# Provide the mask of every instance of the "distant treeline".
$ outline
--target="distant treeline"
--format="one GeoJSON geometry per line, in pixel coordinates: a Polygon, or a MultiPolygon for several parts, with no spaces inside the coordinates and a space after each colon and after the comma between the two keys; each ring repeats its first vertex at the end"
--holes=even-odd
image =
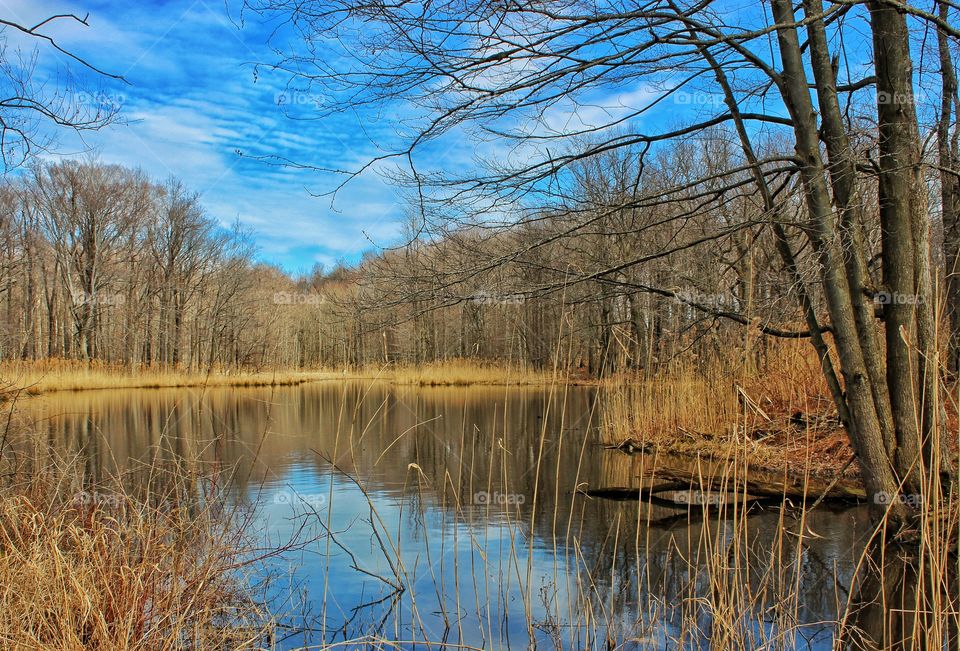
{"type": "Polygon", "coordinates": [[[239,231],[225,229],[203,212],[197,197],[175,179],[158,185],[139,172],[111,165],[68,161],[36,167],[17,179],[8,178],[0,189],[3,320],[2,355],[3,359],[75,358],[139,364],[168,364],[192,367],[240,365],[254,359],[261,332],[254,334],[249,300],[256,284],[251,247],[239,231]]]}
{"type": "MultiPolygon", "coordinates": [[[[2,212],[2,349],[2,359],[86,358],[130,365],[166,365],[188,369],[356,367],[389,363],[418,364],[462,358],[518,363],[541,369],[557,364],[592,374],[629,369],[653,373],[679,360],[688,365],[708,365],[719,359],[762,362],[771,340],[808,336],[796,298],[797,278],[813,279],[818,261],[791,228],[785,229],[797,267],[785,270],[762,208],[747,191],[705,208],[700,194],[682,188],[685,180],[736,166],[739,161],[723,131],[708,138],[665,151],[643,168],[641,187],[631,187],[639,173],[630,152],[591,158],[577,167],[575,195],[511,228],[458,227],[428,238],[409,236],[403,246],[365,257],[357,267],[318,268],[298,278],[255,260],[250,236],[207,215],[197,196],[176,179],[157,184],[134,170],[96,163],[63,162],[37,167],[0,188],[2,212]],[[647,202],[626,202],[624,196],[638,191],[652,198],[647,202]]],[[[805,290],[816,314],[826,309],[820,286],[811,281],[805,290]]],[[[875,208],[867,211],[866,232],[878,232],[875,208]]],[[[878,241],[868,239],[868,259],[876,260],[878,241]]],[[[410,234],[427,230],[415,218],[407,227],[410,234]]],[[[871,286],[882,286],[879,268],[873,267],[871,286]]],[[[870,301],[881,311],[886,296],[879,294],[870,301]]]]}

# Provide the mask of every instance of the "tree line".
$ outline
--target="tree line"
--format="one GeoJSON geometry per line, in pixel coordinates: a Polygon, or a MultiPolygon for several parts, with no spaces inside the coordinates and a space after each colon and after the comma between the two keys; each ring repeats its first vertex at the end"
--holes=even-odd
{"type": "MultiPolygon", "coordinates": [[[[0,283],[3,301],[0,355],[4,359],[61,358],[199,370],[214,368],[333,368],[425,363],[463,358],[523,364],[543,370],[557,364],[580,368],[592,375],[627,369],[652,373],[689,354],[702,358],[728,356],[748,313],[757,336],[782,317],[783,285],[761,233],[742,233],[702,248],[686,248],[712,229],[713,218],[694,229],[674,216],[684,210],[679,202],[667,210],[604,214],[594,235],[560,239],[549,250],[491,265],[498,256],[561,231],[583,215],[545,211],[539,224],[489,236],[466,228],[429,244],[414,242],[367,257],[360,263],[296,276],[256,260],[250,238],[237,227],[228,228],[206,213],[199,198],[177,179],[155,183],[139,171],[96,162],[65,161],[31,167],[28,173],[6,179],[0,189],[0,283]],[[602,278],[557,292],[553,286],[599,259],[612,264],[640,251],[657,252],[669,240],[679,251],[640,270],[625,270],[614,285],[602,278]],[[670,281],[671,292],[651,293],[641,287],[670,281]]],[[[607,159],[583,167],[582,213],[591,213],[632,174],[628,161],[607,159]],[[607,167],[619,165],[620,176],[607,174],[607,167]]],[[[697,148],[687,148],[661,161],[664,171],[701,156],[697,148]]],[[[715,217],[732,224],[750,219],[747,205],[730,206],[715,217]]],[[[706,148],[723,149],[720,134],[706,148]]],[[[761,354],[766,342],[758,336],[755,351],[761,354]]]]}
{"type": "MultiPolygon", "coordinates": [[[[458,310],[439,311],[419,299],[400,312],[383,297],[412,274],[422,273],[413,266],[401,273],[389,271],[396,264],[393,256],[370,257],[357,268],[320,269],[296,279],[278,268],[256,261],[250,238],[237,227],[227,228],[205,212],[198,197],[176,178],[158,184],[136,170],[93,162],[65,161],[32,167],[28,173],[5,179],[0,189],[0,287],[3,301],[0,359],[59,358],[100,361],[131,366],[165,366],[190,370],[341,367],[374,365],[388,362],[419,363],[462,357],[523,361],[542,367],[551,363],[549,332],[556,331],[561,308],[548,302],[529,303],[524,295],[504,296],[502,284],[477,285],[458,310]]],[[[582,331],[578,340],[585,346],[592,334],[582,331]]]]}
{"type": "Polygon", "coordinates": [[[139,171],[93,162],[65,161],[31,167],[29,173],[5,179],[0,189],[0,280],[3,295],[3,359],[69,358],[139,365],[159,364],[194,368],[242,366],[256,348],[256,340],[245,333],[252,318],[248,303],[254,282],[251,244],[239,230],[226,228],[204,213],[198,198],[179,181],[153,182],[139,171]]]}
{"type": "MultiPolygon", "coordinates": [[[[156,184],[137,171],[93,162],[63,162],[34,168],[3,186],[4,359],[71,358],[199,370],[213,368],[334,368],[426,363],[465,358],[549,368],[557,364],[594,376],[626,370],[654,375],[675,363],[704,365],[747,358],[760,364],[774,339],[811,337],[796,302],[797,278],[805,279],[814,312],[823,319],[825,300],[815,279],[816,261],[795,229],[783,229],[796,261],[794,270],[783,269],[775,234],[747,191],[705,210],[698,195],[670,190],[681,180],[736,166],[736,134],[717,128],[696,141],[663,152],[644,166],[641,187],[633,188],[638,172],[634,151],[610,153],[582,161],[576,170],[578,186],[563,205],[540,210],[535,220],[507,229],[456,228],[428,243],[407,237],[401,246],[366,256],[360,264],[294,275],[256,260],[248,236],[206,215],[199,198],[176,179],[156,184]],[[620,207],[624,195],[643,191],[649,205],[620,207]],[[585,272],[598,266],[624,268],[584,280],[585,272]],[[639,257],[644,264],[623,264],[639,257]]],[[[879,272],[879,239],[868,241],[873,310],[880,314],[887,302],[879,272]]],[[[879,232],[875,217],[863,223],[865,232],[879,232]]],[[[798,201],[796,185],[781,191],[798,201]]],[[[749,182],[748,172],[740,172],[737,183],[749,182]]],[[[421,228],[412,218],[407,232],[421,228]]]]}

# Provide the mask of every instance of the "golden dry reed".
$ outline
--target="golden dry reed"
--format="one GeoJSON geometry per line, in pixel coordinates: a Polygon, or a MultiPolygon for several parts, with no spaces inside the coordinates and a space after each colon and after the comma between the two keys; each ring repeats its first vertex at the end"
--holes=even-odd
{"type": "Polygon", "coordinates": [[[271,636],[268,619],[245,575],[259,562],[250,552],[248,514],[227,506],[215,482],[183,470],[153,471],[147,484],[128,490],[120,478],[92,486],[84,486],[82,467],[56,458],[50,450],[32,453],[4,438],[4,481],[0,504],[0,648],[15,650],[81,651],[87,649],[121,650],[194,649],[234,650],[264,648],[271,636]]]}
{"type": "Polygon", "coordinates": [[[92,360],[88,361],[49,359],[37,361],[9,361],[0,363],[0,395],[30,395],[50,392],[105,389],[198,387],[234,386],[238,387],[255,386],[292,385],[314,380],[338,377],[332,373],[301,371],[272,371],[224,372],[217,370],[206,372],[198,372],[166,367],[132,367],[92,360]]]}
{"type": "Polygon", "coordinates": [[[63,391],[110,389],[209,387],[242,387],[294,385],[308,382],[351,379],[380,380],[397,384],[421,386],[516,385],[541,385],[556,381],[557,376],[547,371],[538,371],[526,366],[508,363],[488,363],[457,358],[442,362],[411,366],[390,364],[353,369],[270,370],[224,371],[217,369],[204,372],[160,366],[154,367],[121,365],[94,360],[86,361],[58,359],[0,362],[0,398],[63,391]]]}

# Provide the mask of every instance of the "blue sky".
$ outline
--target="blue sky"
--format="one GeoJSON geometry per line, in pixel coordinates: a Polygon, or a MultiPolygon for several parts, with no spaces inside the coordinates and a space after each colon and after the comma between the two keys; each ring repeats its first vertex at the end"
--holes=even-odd
{"type": "MultiPolygon", "coordinates": [[[[328,268],[338,262],[356,263],[364,252],[399,242],[405,210],[403,196],[372,169],[339,190],[335,199],[324,195],[343,179],[333,174],[268,165],[254,157],[272,155],[325,168],[355,169],[394,143],[405,107],[380,107],[359,115],[350,111],[315,120],[309,96],[286,91],[287,77],[254,65],[277,59],[268,42],[275,26],[250,13],[241,16],[234,0],[163,0],[106,1],[100,0],[0,0],[1,14],[23,24],[32,24],[55,13],[89,14],[89,28],[63,20],[47,29],[61,44],[109,72],[123,76],[130,84],[106,83],[101,91],[121,108],[122,123],[82,136],[63,134],[52,157],[96,155],[105,162],[139,167],[158,180],[175,175],[200,194],[209,213],[225,224],[237,221],[253,232],[261,259],[298,273],[320,263],[328,268]]],[[[603,92],[588,106],[558,104],[537,128],[565,131],[622,114],[649,95],[649,89],[640,85],[603,92]]],[[[481,157],[487,160],[517,154],[505,143],[472,141],[461,132],[430,143],[419,153],[421,164],[434,169],[463,169],[481,157]]],[[[55,75],[62,65],[53,56],[40,58],[41,70],[55,75]]]]}
{"type": "MultiPolygon", "coordinates": [[[[253,64],[274,59],[266,41],[271,26],[248,14],[241,29],[237,12],[230,13],[221,0],[165,0],[124,2],[35,0],[0,0],[1,14],[28,25],[56,13],[89,14],[89,28],[64,21],[47,31],[64,45],[107,71],[124,76],[130,84],[107,83],[101,91],[120,107],[122,122],[82,137],[62,133],[55,154],[84,156],[93,151],[102,161],[139,167],[158,180],[175,174],[201,195],[208,212],[226,225],[237,220],[253,232],[260,258],[294,272],[307,270],[316,263],[356,262],[363,252],[398,241],[404,205],[399,194],[373,171],[349,183],[336,197],[318,196],[334,188],[340,180],[332,175],[267,165],[252,157],[271,154],[326,167],[353,168],[379,151],[371,140],[390,138],[390,124],[374,115],[342,114],[322,120],[291,120],[278,105],[279,99],[300,116],[310,115],[307,100],[284,95],[284,78],[261,69],[255,76],[253,64]]],[[[42,57],[39,65],[49,73],[59,67],[54,57],[42,57]]]]}
{"type": "MultiPolygon", "coordinates": [[[[318,118],[310,95],[287,90],[287,76],[254,64],[277,60],[269,39],[277,26],[254,14],[240,13],[238,0],[31,0],[0,0],[0,15],[28,25],[58,13],[89,14],[89,27],[61,20],[46,31],[62,44],[106,71],[123,76],[129,84],[105,82],[101,92],[121,108],[122,122],[82,137],[64,133],[53,156],[98,156],[102,161],[140,168],[159,181],[174,174],[200,194],[207,211],[225,225],[238,221],[253,233],[259,258],[295,273],[308,270],[315,264],[356,263],[365,252],[400,242],[405,210],[404,196],[377,173],[389,170],[390,162],[376,166],[342,188],[335,197],[326,195],[344,179],[332,173],[270,165],[256,158],[271,155],[327,169],[356,169],[400,140],[397,131],[417,110],[403,106],[371,107],[361,114],[348,111],[318,118]]],[[[562,135],[626,116],[658,95],[655,87],[633,78],[617,86],[593,88],[575,100],[560,100],[535,121],[517,120],[507,127],[562,135]]],[[[451,132],[418,151],[418,169],[463,170],[480,160],[526,159],[536,154],[528,148],[511,148],[511,143],[466,132],[451,132]]],[[[628,127],[653,132],[723,110],[716,89],[698,79],[685,102],[673,101],[630,121],[628,127]]],[[[49,77],[63,69],[56,56],[41,57],[39,70],[49,77]]],[[[757,18],[752,3],[734,1],[744,16],[757,18]]],[[[774,103],[755,107],[767,111],[782,109],[774,103]]],[[[273,44],[284,45],[282,29],[273,44]]]]}

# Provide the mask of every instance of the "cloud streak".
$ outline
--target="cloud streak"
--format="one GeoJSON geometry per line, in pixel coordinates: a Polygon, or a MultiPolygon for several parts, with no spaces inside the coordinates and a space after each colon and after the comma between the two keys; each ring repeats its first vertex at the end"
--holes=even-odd
{"type": "MultiPolygon", "coordinates": [[[[373,172],[360,176],[338,193],[335,204],[323,196],[341,181],[338,176],[268,165],[255,157],[276,156],[325,168],[347,168],[378,154],[369,134],[383,135],[386,123],[344,112],[319,119],[291,119],[277,102],[285,87],[285,78],[254,65],[274,56],[267,43],[270,26],[246,23],[242,30],[230,20],[222,4],[213,0],[180,0],[134,3],[89,2],[83,5],[53,0],[0,0],[0,13],[28,23],[58,12],[89,13],[90,27],[57,25],[55,36],[80,55],[127,79],[128,84],[107,84],[98,95],[120,104],[123,123],[89,135],[66,134],[57,148],[58,155],[75,156],[94,154],[106,162],[138,167],[157,179],[177,175],[202,196],[205,207],[224,224],[238,223],[252,231],[262,259],[296,272],[316,264],[355,263],[365,251],[397,241],[402,210],[399,193],[373,172]]],[[[64,61],[45,55],[40,59],[41,71],[51,80],[63,74],[64,61]]],[[[310,117],[310,105],[297,107],[296,117],[310,117]]]]}

